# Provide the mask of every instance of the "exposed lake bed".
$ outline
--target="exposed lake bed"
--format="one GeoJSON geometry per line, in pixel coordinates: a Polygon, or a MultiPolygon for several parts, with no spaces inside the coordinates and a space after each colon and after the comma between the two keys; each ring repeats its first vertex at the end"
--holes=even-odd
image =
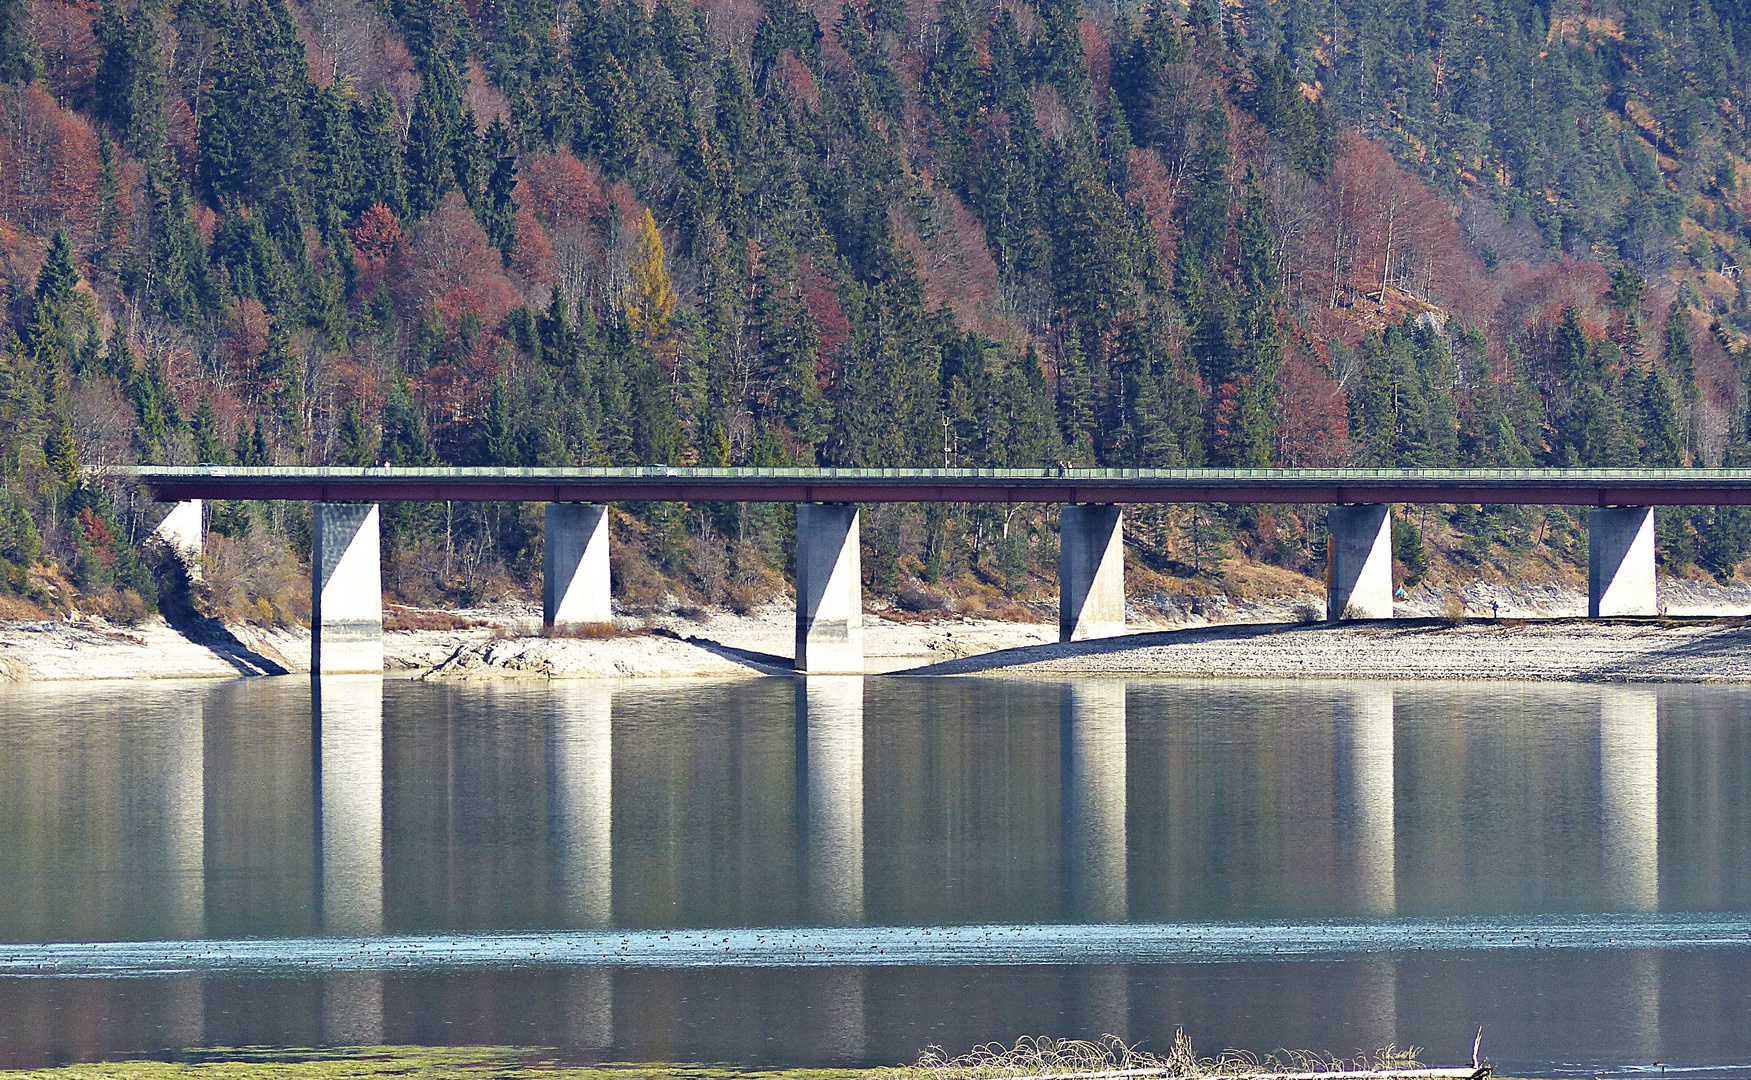
{"type": "MultiPolygon", "coordinates": [[[[869,614],[864,628],[867,672],[916,675],[1135,676],[1517,680],[1611,682],[1751,682],[1751,626],[1743,616],[1704,615],[1661,618],[1410,618],[1358,623],[1206,622],[1061,645],[1051,624],[946,618],[898,621],[869,614]]],[[[585,638],[547,637],[535,631],[527,612],[485,613],[459,628],[387,630],[384,635],[386,674],[397,678],[477,679],[736,678],[788,673],[793,645],[790,607],[773,605],[743,616],[727,612],[667,614],[634,623],[614,634],[585,638]]],[[[0,682],[215,678],[308,672],[308,631],[232,626],[204,639],[184,635],[157,618],[132,628],[89,618],[73,621],[0,624],[0,682]]]]}

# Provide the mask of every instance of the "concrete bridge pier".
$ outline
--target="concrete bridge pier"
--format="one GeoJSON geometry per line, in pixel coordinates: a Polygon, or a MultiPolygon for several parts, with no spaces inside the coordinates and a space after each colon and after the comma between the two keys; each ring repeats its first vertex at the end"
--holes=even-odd
{"type": "Polygon", "coordinates": [[[1123,515],[1120,506],[1107,504],[1064,504],[1060,513],[1060,642],[1119,635],[1125,631],[1125,609],[1123,515]]]}
{"type": "Polygon", "coordinates": [[[796,590],[796,671],[814,673],[863,674],[864,662],[861,616],[861,582],[859,508],[854,504],[798,503],[797,507],[796,590]]]}
{"type": "Polygon", "coordinates": [[[196,569],[204,547],[205,525],[203,499],[179,501],[154,529],[152,535],[163,542],[187,564],[196,569]]]}
{"type": "Polygon", "coordinates": [[[608,516],[604,505],[573,503],[548,503],[546,509],[544,551],[544,623],[549,629],[612,623],[608,516]]]}
{"type": "Polygon", "coordinates": [[[377,504],[319,502],[314,505],[312,646],[311,674],[381,674],[383,670],[380,518],[377,504]]]}
{"type": "Polygon", "coordinates": [[[1601,507],[1590,510],[1588,524],[1589,546],[1589,617],[1659,614],[1656,590],[1654,509],[1650,507],[1601,507]]]}
{"type": "Polygon", "coordinates": [[[1392,546],[1390,507],[1385,504],[1334,505],[1328,514],[1327,621],[1352,619],[1389,619],[1393,617],[1392,546]]]}

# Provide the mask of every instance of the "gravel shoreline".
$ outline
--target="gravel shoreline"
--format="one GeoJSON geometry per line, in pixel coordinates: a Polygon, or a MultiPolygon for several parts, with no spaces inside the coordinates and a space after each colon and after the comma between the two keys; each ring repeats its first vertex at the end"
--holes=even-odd
{"type": "Polygon", "coordinates": [[[915,668],[902,674],[923,676],[994,675],[1057,678],[1070,676],[1420,679],[1621,682],[1751,682],[1751,625],[1742,617],[1631,619],[1475,620],[1454,624],[1432,619],[1406,619],[1336,625],[1267,623],[1212,626],[1010,650],[915,668]]]}
{"type": "MultiPolygon", "coordinates": [[[[1739,615],[1600,620],[1576,618],[1442,620],[1424,617],[1335,625],[1269,619],[1150,630],[1100,640],[1058,644],[1054,625],[950,619],[925,622],[895,621],[866,615],[866,671],[870,674],[1060,678],[1074,676],[1534,680],[1613,682],[1751,682],[1751,620],[1739,615]]],[[[724,612],[659,616],[642,632],[594,639],[551,639],[532,634],[526,612],[498,613],[501,623],[456,630],[391,631],[384,634],[387,676],[450,679],[548,678],[723,678],[789,674],[793,613],[778,603],[745,616],[724,612]]],[[[309,632],[209,625],[186,635],[158,618],[132,628],[84,618],[69,622],[0,622],[0,682],[162,678],[227,678],[308,672],[309,632]]]]}

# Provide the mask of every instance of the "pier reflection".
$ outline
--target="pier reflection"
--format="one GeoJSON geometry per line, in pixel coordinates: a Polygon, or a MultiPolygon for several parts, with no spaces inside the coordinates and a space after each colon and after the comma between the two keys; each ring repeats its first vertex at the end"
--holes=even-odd
{"type": "Polygon", "coordinates": [[[317,826],[320,849],[320,917],[324,933],[342,935],[381,934],[384,924],[383,889],[383,680],[381,676],[330,676],[312,680],[312,721],[317,743],[317,826]]]}
{"type": "MultiPolygon", "coordinates": [[[[322,929],[327,934],[361,936],[380,934],[384,931],[383,740],[383,677],[367,675],[327,676],[311,679],[311,715],[317,754],[315,758],[318,844],[320,852],[319,907],[322,929]]],[[[383,984],[381,974],[361,974],[331,977],[322,985],[322,1025],[324,1041],[337,1045],[372,1045],[381,1041],[383,1026],[383,984]]]]}
{"type": "MultiPolygon", "coordinates": [[[[554,688],[547,701],[547,725],[549,844],[555,864],[552,876],[556,887],[555,912],[561,925],[582,928],[608,928],[613,922],[613,689],[611,685],[577,684],[554,688]]],[[[592,970],[566,974],[558,993],[565,1045],[601,1051],[613,1045],[614,1004],[613,983],[608,971],[592,970]]]]}
{"type": "MultiPolygon", "coordinates": [[[[1605,900],[1612,910],[1660,911],[1660,843],[1659,696],[1655,689],[1608,687],[1602,689],[1599,707],[1600,797],[1605,900]]],[[[1652,1062],[1661,1056],[1661,955],[1646,952],[1620,970],[1624,1040],[1638,1057],[1652,1062]]]]}
{"type": "Polygon", "coordinates": [[[813,923],[851,925],[864,921],[864,680],[863,676],[800,676],[796,683],[798,831],[806,908],[813,923]]]}
{"type": "MultiPolygon", "coordinates": [[[[201,938],[206,930],[206,772],[206,729],[209,721],[210,695],[205,695],[199,709],[188,709],[168,718],[164,820],[167,839],[166,869],[169,883],[168,936],[189,939],[201,938]]],[[[196,1046],[205,1042],[205,983],[198,978],[186,977],[172,981],[165,989],[164,1033],[169,1045],[196,1046]]]]}
{"type": "Polygon", "coordinates": [[[612,687],[596,685],[556,687],[547,702],[548,728],[549,824],[557,893],[557,913],[568,927],[605,928],[612,924],[613,898],[612,804],[613,800],[612,687]]]}
{"type": "Polygon", "coordinates": [[[1363,915],[1390,915],[1396,912],[1395,692],[1390,686],[1365,685],[1347,692],[1336,709],[1335,728],[1340,751],[1336,769],[1342,781],[1334,786],[1340,797],[1340,835],[1355,890],[1355,909],[1363,915]]]}
{"type": "MultiPolygon", "coordinates": [[[[811,922],[828,925],[855,925],[865,921],[864,806],[864,677],[811,675],[797,678],[795,689],[797,742],[797,818],[804,907],[811,922]]],[[[844,1065],[860,1064],[865,1058],[865,973],[858,969],[837,969],[811,973],[808,982],[815,985],[808,1023],[812,1030],[811,1056],[820,1061],[844,1065]]]]}
{"type": "MultiPolygon", "coordinates": [[[[258,680],[202,685],[0,691],[0,940],[217,938],[577,928],[1347,919],[1524,913],[1553,921],[1597,911],[1745,911],[1751,888],[1751,693],[1735,687],[1494,686],[1132,681],[918,680],[820,677],[707,684],[424,685],[371,679],[258,680]]],[[[572,1047],[593,1056],[856,1064],[902,1060],[930,1041],[961,1049],[997,1030],[1168,1039],[1182,1023],[1203,1045],[1318,1045],[1338,1052],[1413,1041],[1461,1056],[1480,1022],[1492,1055],[1541,1067],[1578,1046],[1616,1062],[1714,1059],[1744,1051],[1744,950],[1632,952],[1612,947],[1493,955],[1141,966],[504,971],[343,974],[307,979],[0,980],[0,1063],[151,1053],[169,1046],[470,1040],[572,1047]]]]}
{"type": "Polygon", "coordinates": [[[1061,708],[1062,838],[1065,896],[1069,917],[1080,922],[1124,922],[1128,913],[1126,681],[1102,679],[1077,682],[1063,687],[1061,708]]]}
{"type": "Polygon", "coordinates": [[[170,937],[199,938],[204,934],[206,921],[205,736],[206,711],[204,701],[201,710],[191,709],[169,718],[167,727],[163,817],[167,842],[166,868],[170,898],[169,913],[170,937]]]}
{"type": "Polygon", "coordinates": [[[74,726],[57,718],[96,693],[52,691],[13,711],[0,748],[0,931],[16,939],[193,938],[500,928],[1151,920],[1586,911],[1723,910],[1743,904],[1751,877],[1751,733],[1733,695],[1711,688],[1586,688],[1269,684],[1215,687],[1148,680],[989,684],[817,677],[666,689],[582,681],[538,687],[426,687],[353,677],[140,689],[74,726]]]}
{"type": "Polygon", "coordinates": [[[1602,689],[1599,707],[1599,764],[1604,877],[1607,901],[1613,910],[1650,911],[1659,910],[1659,700],[1656,690],[1610,687],[1602,689]]]}

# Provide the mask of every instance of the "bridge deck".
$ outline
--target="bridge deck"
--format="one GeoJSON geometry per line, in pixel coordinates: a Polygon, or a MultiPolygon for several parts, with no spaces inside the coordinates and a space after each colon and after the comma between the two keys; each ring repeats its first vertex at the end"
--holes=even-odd
{"type": "Polygon", "coordinates": [[[1358,503],[1553,504],[1596,506],[1751,505],[1751,469],[1288,469],[1262,470],[1212,469],[785,469],[664,467],[604,468],[464,468],[188,467],[109,467],[107,475],[138,478],[161,502],[200,499],[331,501],[531,501],[576,502],[674,501],[711,502],[1196,503],[1337,504],[1358,503]]]}

